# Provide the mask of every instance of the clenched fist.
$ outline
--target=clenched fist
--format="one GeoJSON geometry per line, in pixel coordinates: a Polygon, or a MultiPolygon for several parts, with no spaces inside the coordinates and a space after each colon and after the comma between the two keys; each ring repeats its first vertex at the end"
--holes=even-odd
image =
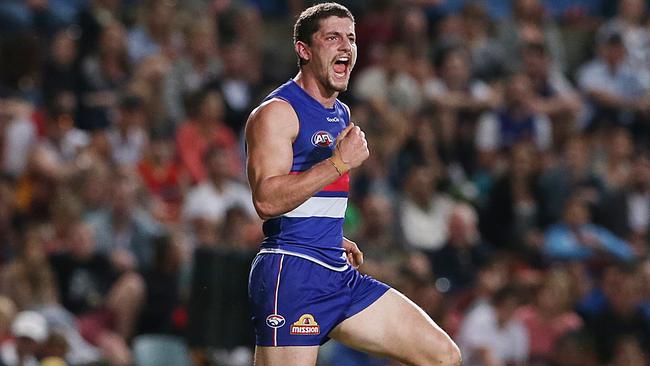
{"type": "Polygon", "coordinates": [[[336,147],[333,156],[338,158],[350,168],[355,168],[361,165],[369,156],[369,151],[367,146],[367,142],[365,138],[365,134],[359,127],[354,125],[354,123],[350,123],[350,125],[340,133],[336,140],[336,147]]]}

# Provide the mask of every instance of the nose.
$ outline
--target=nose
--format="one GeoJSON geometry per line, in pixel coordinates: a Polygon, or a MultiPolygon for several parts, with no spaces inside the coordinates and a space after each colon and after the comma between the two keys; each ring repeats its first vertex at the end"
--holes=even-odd
{"type": "Polygon", "coordinates": [[[345,37],[342,37],[342,41],[341,41],[339,49],[345,51],[350,51],[352,47],[352,44],[349,38],[345,37]]]}

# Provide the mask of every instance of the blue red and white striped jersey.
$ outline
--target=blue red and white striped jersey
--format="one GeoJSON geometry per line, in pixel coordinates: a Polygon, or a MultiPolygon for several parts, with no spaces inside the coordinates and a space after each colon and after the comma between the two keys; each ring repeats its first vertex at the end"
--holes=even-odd
{"type": "MultiPolygon", "coordinates": [[[[262,244],[262,253],[282,253],[300,256],[335,270],[344,270],[348,264],[342,247],[343,227],[349,189],[349,174],[345,174],[293,210],[282,215],[265,221],[263,227],[265,238],[262,244]]],[[[306,92],[294,80],[289,80],[266,97],[265,101],[275,98],[283,99],[292,106],[299,120],[299,132],[293,144],[293,159],[291,174],[300,174],[318,163],[331,156],[335,147],[335,140],[339,133],[349,124],[350,118],[348,109],[337,99],[333,108],[326,108],[306,92]]]]}

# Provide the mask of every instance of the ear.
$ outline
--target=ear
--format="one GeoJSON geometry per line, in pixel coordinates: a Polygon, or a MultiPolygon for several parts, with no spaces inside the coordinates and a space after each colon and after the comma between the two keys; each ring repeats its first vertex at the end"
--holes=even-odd
{"type": "Polygon", "coordinates": [[[306,61],[307,63],[311,58],[311,51],[309,45],[301,41],[297,41],[295,44],[295,51],[299,58],[306,61]]]}

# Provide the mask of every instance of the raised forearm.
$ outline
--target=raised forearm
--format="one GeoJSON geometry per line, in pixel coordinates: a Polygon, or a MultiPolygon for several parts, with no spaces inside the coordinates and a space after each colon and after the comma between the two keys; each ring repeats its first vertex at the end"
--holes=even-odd
{"type": "Polygon", "coordinates": [[[303,173],[297,174],[291,174],[269,177],[263,180],[256,191],[254,199],[254,204],[259,216],[264,220],[281,215],[294,209],[303,203],[326,186],[339,178],[339,173],[332,163],[328,160],[324,160],[303,173]]]}

